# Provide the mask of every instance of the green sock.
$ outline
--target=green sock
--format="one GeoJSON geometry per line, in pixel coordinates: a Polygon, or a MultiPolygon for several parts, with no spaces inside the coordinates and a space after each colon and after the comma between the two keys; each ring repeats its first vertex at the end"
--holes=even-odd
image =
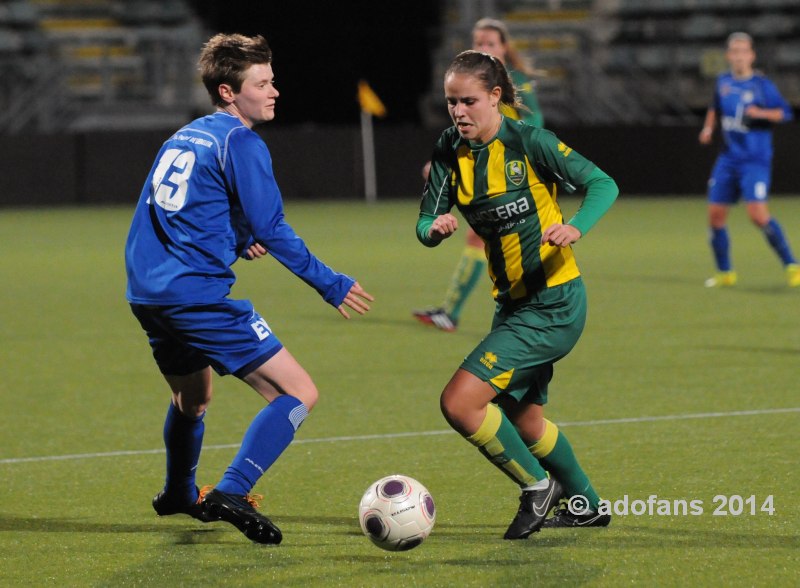
{"type": "Polygon", "coordinates": [[[554,423],[545,419],[546,426],[544,436],[529,448],[530,453],[537,458],[539,462],[563,487],[567,497],[581,495],[587,498],[590,508],[596,511],[598,507],[600,499],[577,460],[570,443],[554,423]]]}
{"type": "Polygon", "coordinates": [[[466,246],[463,252],[446,294],[443,306],[448,315],[454,320],[458,320],[464,304],[484,272],[487,262],[483,250],[475,247],[466,246]]]}
{"type": "Polygon", "coordinates": [[[518,484],[522,488],[528,487],[547,477],[546,472],[530,452],[514,426],[497,406],[490,403],[487,407],[485,419],[476,433],[467,437],[468,441],[477,447],[482,454],[499,469],[518,484]]]}

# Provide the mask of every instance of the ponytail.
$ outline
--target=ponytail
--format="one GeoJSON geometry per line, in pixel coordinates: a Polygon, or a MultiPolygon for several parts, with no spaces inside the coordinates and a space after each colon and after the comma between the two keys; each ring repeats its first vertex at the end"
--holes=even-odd
{"type": "Polygon", "coordinates": [[[445,72],[445,77],[454,73],[471,75],[480,80],[487,92],[491,92],[496,87],[501,88],[501,102],[513,108],[519,108],[520,102],[515,87],[503,63],[498,59],[486,53],[471,50],[467,50],[457,55],[445,72]]]}

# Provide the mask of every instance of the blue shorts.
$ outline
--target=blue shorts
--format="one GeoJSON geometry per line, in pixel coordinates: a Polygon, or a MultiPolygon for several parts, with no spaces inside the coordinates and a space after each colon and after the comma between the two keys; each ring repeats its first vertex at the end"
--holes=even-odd
{"type": "Polygon", "coordinates": [[[742,196],[746,202],[762,202],[767,200],[771,179],[771,167],[770,163],[756,162],[739,163],[722,156],[717,159],[713,169],[708,184],[708,199],[710,203],[727,205],[735,204],[742,196]]]}
{"type": "Polygon", "coordinates": [[[131,304],[131,309],[148,336],[155,360],[163,375],[188,375],[211,365],[219,375],[232,374],[241,378],[253,371],[284,347],[272,332],[265,320],[257,313],[249,300],[227,300],[207,305],[158,306],[131,304]]]}

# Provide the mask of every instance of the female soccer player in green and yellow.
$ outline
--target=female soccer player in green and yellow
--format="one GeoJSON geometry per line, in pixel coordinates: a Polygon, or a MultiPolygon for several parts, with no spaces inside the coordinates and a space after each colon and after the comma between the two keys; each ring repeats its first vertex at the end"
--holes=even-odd
{"type": "Polygon", "coordinates": [[[458,55],[445,72],[444,85],[449,113],[455,125],[444,132],[434,148],[429,180],[424,190],[416,235],[424,245],[434,247],[457,230],[459,221],[450,211],[454,205],[484,242],[496,305],[491,331],[465,359],[441,394],[441,408],[448,423],[521,487],[520,509],[505,534],[506,539],[523,539],[542,527],[548,512],[563,498],[584,496],[588,504],[559,510],[546,526],[607,526],[611,517],[597,512],[600,499],[576,459],[568,440],[542,413],[555,362],[566,355],[576,343],[585,325],[586,301],[584,286],[570,246],[587,232],[609,208],[619,192],[613,179],[547,131],[501,115],[501,105],[515,106],[517,93],[502,62],[486,53],[466,51],[458,55]],[[556,189],[571,192],[580,187],[587,191],[579,211],[565,224],[556,200],[556,189]]]}
{"type": "MultiPolygon", "coordinates": [[[[504,64],[517,91],[518,102],[513,105],[500,102],[499,106],[502,114],[508,118],[522,120],[528,124],[538,127],[543,127],[544,123],[542,112],[535,94],[533,81],[534,71],[516,50],[509,31],[504,22],[489,18],[483,18],[475,23],[472,32],[472,49],[492,55],[504,64]]],[[[464,304],[485,272],[486,266],[486,259],[483,252],[483,240],[468,226],[465,235],[465,246],[452,276],[441,306],[412,311],[413,316],[422,323],[428,324],[444,331],[451,332],[456,330],[464,304]]],[[[427,180],[429,164],[426,164],[422,176],[427,180]]]]}

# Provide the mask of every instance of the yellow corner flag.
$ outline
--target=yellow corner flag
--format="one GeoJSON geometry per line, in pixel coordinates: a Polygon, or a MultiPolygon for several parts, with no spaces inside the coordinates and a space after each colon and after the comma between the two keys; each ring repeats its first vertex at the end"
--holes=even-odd
{"type": "Polygon", "coordinates": [[[387,115],[386,108],[380,99],[365,80],[360,80],[358,84],[358,100],[362,111],[381,118],[387,115]]]}

